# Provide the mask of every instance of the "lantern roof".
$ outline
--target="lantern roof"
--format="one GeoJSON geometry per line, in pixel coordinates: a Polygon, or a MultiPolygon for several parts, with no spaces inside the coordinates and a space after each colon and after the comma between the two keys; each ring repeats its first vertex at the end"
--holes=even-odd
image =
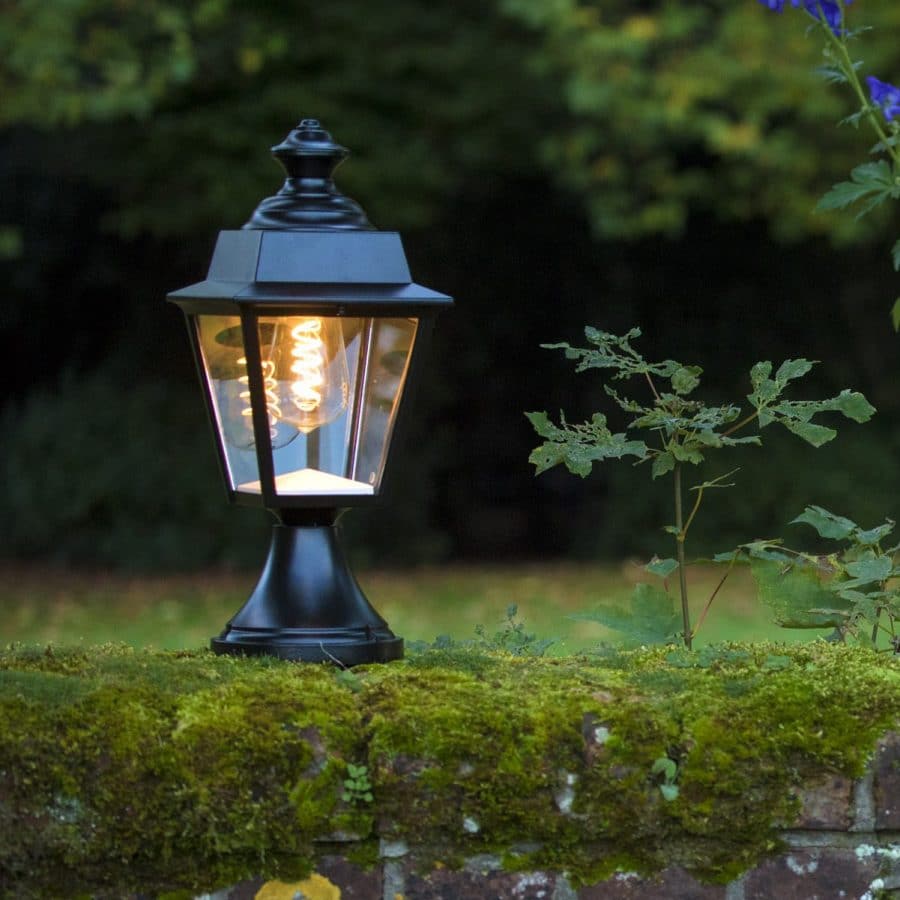
{"type": "Polygon", "coordinates": [[[289,176],[279,193],[262,201],[242,230],[220,231],[206,280],[170,293],[167,298],[191,313],[230,311],[237,305],[295,305],[320,308],[338,305],[338,314],[353,312],[365,315],[407,315],[452,305],[452,297],[413,283],[399,234],[375,230],[359,205],[339,192],[332,179],[333,170],[348,154],[315,119],[303,119],[282,143],[271,149],[289,176]]]}

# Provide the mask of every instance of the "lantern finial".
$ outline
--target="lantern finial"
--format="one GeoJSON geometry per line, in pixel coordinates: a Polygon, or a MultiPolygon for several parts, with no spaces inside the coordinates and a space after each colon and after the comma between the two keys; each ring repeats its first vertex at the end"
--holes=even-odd
{"type": "Polygon", "coordinates": [[[333,182],[333,170],[350,154],[347,149],[335,143],[329,133],[323,129],[317,119],[305,119],[279,144],[272,148],[272,153],[287,171],[287,179],[278,194],[263,200],[243,228],[258,230],[372,230],[373,228],[359,204],[342,194],[333,182]]]}

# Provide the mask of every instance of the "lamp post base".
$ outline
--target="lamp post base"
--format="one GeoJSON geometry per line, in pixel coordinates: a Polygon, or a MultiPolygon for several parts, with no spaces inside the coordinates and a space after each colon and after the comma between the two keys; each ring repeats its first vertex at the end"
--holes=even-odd
{"type": "Polygon", "coordinates": [[[218,654],[269,655],[286,659],[316,662],[332,662],[346,667],[373,662],[385,662],[403,658],[403,640],[392,633],[386,623],[370,605],[349,569],[333,525],[276,525],[274,529],[268,558],[256,588],[247,602],[226,626],[221,635],[211,640],[211,648],[218,654]]]}

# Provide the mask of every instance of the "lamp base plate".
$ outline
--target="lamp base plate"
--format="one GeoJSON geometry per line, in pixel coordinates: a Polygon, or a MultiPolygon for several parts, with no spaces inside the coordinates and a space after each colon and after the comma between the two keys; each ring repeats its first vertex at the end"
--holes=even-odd
{"type": "Polygon", "coordinates": [[[243,655],[249,656],[266,655],[288,660],[311,662],[329,662],[348,667],[369,663],[389,662],[403,658],[403,639],[395,636],[386,628],[384,636],[373,632],[363,632],[355,636],[350,634],[328,635],[302,629],[244,629],[227,627],[221,636],[210,641],[211,649],[218,654],[243,655]]]}

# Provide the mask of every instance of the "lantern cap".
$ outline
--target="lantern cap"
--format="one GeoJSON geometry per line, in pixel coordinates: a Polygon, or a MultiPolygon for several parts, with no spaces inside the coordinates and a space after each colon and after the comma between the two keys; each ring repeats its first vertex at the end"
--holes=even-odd
{"type": "Polygon", "coordinates": [[[272,153],[286,170],[287,178],[278,194],[263,200],[243,228],[253,230],[374,230],[363,210],[356,202],[342,194],[333,181],[333,171],[350,154],[347,149],[333,141],[331,136],[316,119],[303,119],[281,143],[272,148],[272,153]]]}

